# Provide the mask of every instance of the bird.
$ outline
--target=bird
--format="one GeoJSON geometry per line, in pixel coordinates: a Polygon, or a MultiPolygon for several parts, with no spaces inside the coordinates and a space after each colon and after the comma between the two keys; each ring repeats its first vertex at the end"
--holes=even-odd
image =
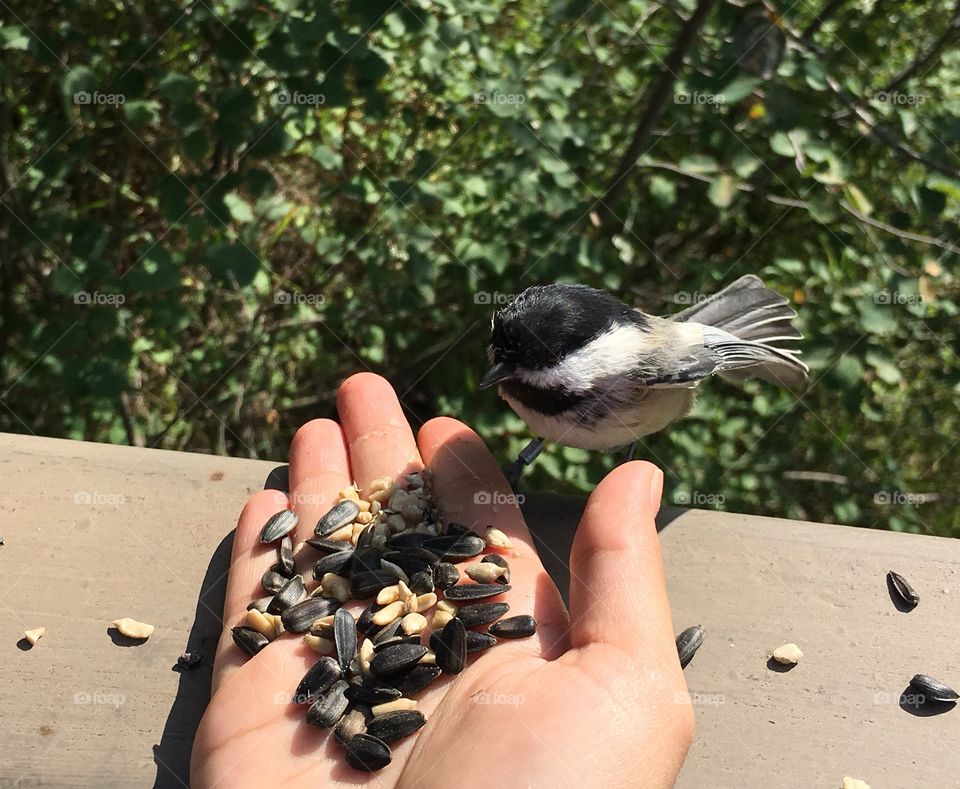
{"type": "Polygon", "coordinates": [[[791,389],[803,388],[810,372],[792,345],[803,337],[793,324],[797,316],[788,299],[765,285],[757,275],[744,275],[714,295],[701,299],[674,315],[658,317],[632,307],[609,292],[580,284],[548,284],[529,287],[493,314],[488,354],[492,366],[479,382],[481,390],[496,386],[502,399],[522,418],[536,437],[504,471],[514,487],[525,469],[541,451],[546,440],[587,450],[613,450],[660,431],[691,410],[699,382],[714,374],[735,382],[754,377],[791,389]]]}

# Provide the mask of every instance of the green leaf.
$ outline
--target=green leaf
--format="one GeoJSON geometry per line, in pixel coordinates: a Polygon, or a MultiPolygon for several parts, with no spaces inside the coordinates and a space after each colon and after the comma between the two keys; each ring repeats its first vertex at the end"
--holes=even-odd
{"type": "Polygon", "coordinates": [[[242,223],[247,223],[254,220],[254,214],[249,204],[234,192],[224,195],[223,200],[233,220],[242,223]]]}
{"type": "Polygon", "coordinates": [[[188,102],[193,100],[197,87],[196,80],[186,75],[174,72],[167,72],[157,84],[156,89],[160,95],[172,101],[179,102],[188,102]]]}
{"type": "Polygon", "coordinates": [[[732,203],[737,191],[738,180],[730,174],[723,174],[718,177],[713,179],[708,190],[708,197],[713,204],[719,208],[726,208],[732,203]]]}
{"type": "Polygon", "coordinates": [[[160,103],[154,100],[139,100],[124,103],[123,108],[124,115],[127,123],[134,128],[157,124],[160,117],[160,103]]]}
{"type": "Polygon", "coordinates": [[[219,242],[211,246],[204,256],[204,261],[213,277],[220,281],[231,285],[235,282],[240,287],[244,287],[252,283],[261,266],[261,259],[245,245],[238,243],[219,242]]]}

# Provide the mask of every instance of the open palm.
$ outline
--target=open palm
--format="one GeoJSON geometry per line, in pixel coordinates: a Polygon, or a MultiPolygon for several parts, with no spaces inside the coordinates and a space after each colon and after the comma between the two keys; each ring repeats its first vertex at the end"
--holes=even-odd
{"type": "Polygon", "coordinates": [[[541,563],[518,507],[500,503],[510,491],[497,464],[475,432],[456,420],[441,417],[424,424],[415,441],[390,384],[373,374],[358,374],[342,384],[337,400],[341,423],[317,419],[298,430],[290,451],[290,495],[268,489],[253,496],[244,508],[236,530],[223,617],[224,626],[215,661],[212,697],[196,736],[191,766],[192,786],[332,786],[364,783],[376,787],[666,787],[674,782],[692,736],[693,718],[676,652],[654,521],[663,475],[649,463],[628,463],[611,472],[590,498],[571,553],[570,613],[541,563]],[[233,644],[230,627],[240,623],[249,600],[261,596],[260,576],[275,560],[275,546],[258,543],[259,530],[270,515],[292,503],[300,517],[295,542],[312,535],[314,523],[337,499],[337,492],[355,480],[363,494],[372,480],[421,469],[424,465],[433,470],[434,495],[443,517],[482,530],[492,523],[512,538],[510,614],[533,614],[539,632],[531,639],[504,642],[471,658],[463,674],[440,678],[417,698],[428,724],[411,737],[392,744],[393,762],[377,774],[360,773],[348,766],[330,732],[304,723],[305,706],[291,704],[290,697],[305,672],[320,657],[295,636],[284,636],[250,659],[233,644]]]}

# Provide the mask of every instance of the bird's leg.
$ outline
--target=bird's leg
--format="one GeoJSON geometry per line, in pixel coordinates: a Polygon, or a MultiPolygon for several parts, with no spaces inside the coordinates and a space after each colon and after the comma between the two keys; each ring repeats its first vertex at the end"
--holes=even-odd
{"type": "Polygon", "coordinates": [[[535,438],[525,447],[519,453],[517,459],[504,468],[504,473],[508,482],[513,490],[516,488],[522,476],[525,467],[533,462],[543,449],[544,445],[543,439],[535,438]]]}
{"type": "Polygon", "coordinates": [[[639,441],[635,439],[635,441],[628,445],[623,457],[621,460],[621,464],[629,462],[633,460],[635,456],[639,441]]]}

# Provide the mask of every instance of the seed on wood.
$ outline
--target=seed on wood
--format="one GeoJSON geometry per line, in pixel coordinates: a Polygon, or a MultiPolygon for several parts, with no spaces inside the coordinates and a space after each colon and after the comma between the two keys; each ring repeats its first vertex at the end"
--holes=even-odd
{"type": "Polygon", "coordinates": [[[392,757],[389,746],[381,740],[364,733],[360,733],[353,737],[346,745],[346,760],[350,766],[359,771],[372,772],[379,770],[390,764],[392,757]]]}
{"type": "Polygon", "coordinates": [[[357,634],[355,621],[353,617],[346,609],[339,608],[334,615],[334,634],[338,660],[342,670],[346,673],[357,652],[357,634]]]}
{"type": "Polygon", "coordinates": [[[315,538],[309,538],[304,542],[308,545],[324,554],[328,554],[346,550],[353,551],[352,546],[342,541],[331,540],[328,538],[315,538]]]}
{"type": "Polygon", "coordinates": [[[269,543],[284,537],[296,527],[298,520],[298,515],[292,510],[286,509],[278,512],[271,516],[264,525],[261,531],[260,538],[260,543],[269,543]]]}
{"type": "Polygon", "coordinates": [[[408,698],[402,697],[392,701],[372,706],[372,712],[375,717],[385,715],[397,711],[412,710],[416,708],[417,704],[415,700],[408,698]]]}
{"type": "Polygon", "coordinates": [[[955,690],[943,683],[927,675],[917,674],[910,680],[910,686],[924,696],[924,701],[947,702],[956,702],[960,697],[955,690]]]}
{"type": "Polygon", "coordinates": [[[275,627],[271,616],[253,609],[246,612],[243,623],[245,627],[255,630],[271,640],[275,637],[275,627]]]}
{"type": "Polygon", "coordinates": [[[511,550],[513,547],[511,541],[503,531],[492,526],[488,526],[485,532],[485,542],[487,546],[496,550],[511,550]]]}
{"type": "Polygon", "coordinates": [[[413,696],[422,691],[440,676],[441,672],[440,668],[434,665],[427,665],[419,664],[411,670],[395,677],[391,677],[389,682],[406,697],[413,696]]]}
{"type": "Polygon", "coordinates": [[[315,534],[319,537],[326,537],[349,525],[353,524],[360,512],[360,508],[355,500],[346,499],[335,506],[320,518],[315,528],[315,534]]]}
{"type": "Polygon", "coordinates": [[[915,607],[919,602],[919,595],[902,575],[891,570],[887,574],[888,581],[897,595],[906,606],[915,607]]]}
{"type": "Polygon", "coordinates": [[[434,567],[433,573],[435,588],[442,591],[451,587],[458,583],[460,576],[459,570],[452,564],[447,562],[441,562],[434,567]]]}
{"type": "Polygon", "coordinates": [[[788,643],[781,646],[774,650],[771,656],[776,662],[786,665],[794,665],[798,663],[803,654],[797,645],[792,643],[788,643]]]}
{"type": "Polygon", "coordinates": [[[422,595],[434,592],[435,586],[432,572],[425,570],[413,573],[410,577],[410,589],[418,595],[422,595]]]}
{"type": "Polygon", "coordinates": [[[439,555],[442,560],[449,562],[457,562],[477,556],[484,551],[485,545],[483,539],[467,535],[460,536],[441,536],[428,539],[423,546],[439,555]]]}
{"type": "Polygon", "coordinates": [[[24,637],[33,647],[46,632],[46,627],[40,627],[34,629],[24,630],[24,637]]]}
{"type": "Polygon", "coordinates": [[[182,653],[177,660],[176,666],[181,669],[190,670],[196,667],[201,662],[203,655],[198,652],[191,652],[187,651],[182,653]]]}
{"type": "Polygon", "coordinates": [[[396,688],[388,685],[368,684],[360,678],[355,677],[350,680],[346,695],[352,700],[369,704],[382,704],[399,698],[403,694],[396,688]]]}
{"type": "Polygon", "coordinates": [[[240,649],[250,656],[254,656],[270,643],[266,636],[248,627],[239,626],[232,628],[232,632],[233,640],[240,649]]]}
{"type": "Polygon", "coordinates": [[[273,565],[265,571],[261,579],[261,583],[264,590],[272,595],[278,592],[286,583],[289,579],[276,570],[281,565],[273,565]]]}
{"type": "Polygon", "coordinates": [[[472,580],[478,583],[487,584],[496,583],[501,576],[507,572],[502,568],[492,563],[481,562],[476,564],[467,566],[464,570],[465,574],[472,580]]]}
{"type": "Polygon", "coordinates": [[[427,648],[419,644],[397,643],[375,652],[369,663],[370,672],[377,676],[384,676],[401,672],[413,667],[428,652],[427,648]]]}
{"type": "Polygon", "coordinates": [[[292,539],[289,534],[283,537],[278,547],[278,560],[284,572],[287,576],[291,576],[295,571],[294,552],[292,539]]]}
{"type": "Polygon", "coordinates": [[[347,548],[346,550],[342,550],[331,553],[324,556],[314,564],[313,573],[313,577],[318,580],[328,573],[341,574],[345,573],[352,569],[354,554],[354,548],[347,548]]]}
{"type": "Polygon", "coordinates": [[[444,590],[444,596],[449,600],[471,600],[482,599],[502,594],[510,590],[511,586],[507,584],[461,584],[444,590]]]}
{"type": "Polygon", "coordinates": [[[331,657],[327,656],[319,659],[304,675],[295,692],[295,703],[311,703],[330,689],[334,683],[342,678],[342,671],[338,662],[331,657]]]}
{"type": "Polygon", "coordinates": [[[373,718],[368,704],[353,703],[334,728],[334,738],[343,745],[347,745],[351,739],[357,735],[365,733],[367,722],[373,718]]]}
{"type": "Polygon", "coordinates": [[[335,645],[333,640],[315,635],[307,634],[303,636],[303,643],[314,651],[322,654],[329,655],[335,651],[335,645]]]}
{"type": "Polygon", "coordinates": [[[529,637],[536,633],[536,621],[531,615],[518,615],[497,621],[488,628],[488,633],[502,639],[512,639],[529,637]]]}
{"type": "Polygon", "coordinates": [[[685,668],[693,658],[696,652],[702,644],[704,637],[704,630],[699,624],[686,629],[676,637],[676,645],[680,662],[681,668],[685,668]]]}
{"type": "Polygon", "coordinates": [[[268,606],[268,612],[280,614],[287,609],[302,599],[306,594],[305,584],[301,575],[294,575],[276,593],[268,606]]]}
{"type": "Polygon", "coordinates": [[[284,610],[281,615],[284,627],[290,632],[301,633],[308,631],[310,627],[316,620],[335,612],[342,604],[334,598],[322,597],[310,597],[299,602],[284,610]]]}
{"type": "Polygon", "coordinates": [[[381,605],[386,605],[395,602],[399,599],[399,585],[391,585],[381,589],[376,598],[376,602],[381,605]]]}
{"type": "Polygon", "coordinates": [[[440,632],[435,650],[437,664],[445,674],[458,674],[464,669],[466,658],[466,631],[461,620],[454,618],[449,621],[440,632]]]}
{"type": "Polygon", "coordinates": [[[367,733],[387,743],[409,736],[424,726],[426,722],[424,715],[417,710],[398,710],[374,716],[367,727],[367,733]]]}
{"type": "Polygon", "coordinates": [[[452,613],[438,609],[434,611],[431,620],[431,628],[435,631],[442,629],[454,616],[452,613]]]}
{"type": "Polygon", "coordinates": [[[466,628],[471,628],[489,624],[499,619],[509,611],[510,605],[504,602],[481,603],[463,606],[454,613],[463,623],[466,628]]]}
{"type": "Polygon", "coordinates": [[[272,599],[272,594],[271,596],[267,596],[251,601],[247,606],[247,610],[259,610],[262,614],[266,612],[269,604],[272,599]]]}
{"type": "Polygon", "coordinates": [[[404,609],[403,603],[398,600],[384,607],[373,615],[372,620],[373,624],[380,626],[385,626],[403,615],[404,609]]]}
{"type": "Polygon", "coordinates": [[[153,634],[155,627],[149,624],[143,623],[128,617],[112,621],[113,627],[117,629],[120,634],[126,637],[134,639],[146,639],[153,634]]]}
{"type": "Polygon", "coordinates": [[[413,612],[405,615],[401,621],[401,627],[404,633],[411,635],[418,634],[426,628],[428,623],[425,617],[419,613],[413,612]]]}
{"type": "Polygon", "coordinates": [[[312,703],[306,714],[306,721],[311,725],[329,728],[334,726],[346,711],[349,701],[345,694],[348,684],[345,680],[340,679],[334,682],[332,686],[312,703]]]}
{"type": "Polygon", "coordinates": [[[466,652],[470,654],[484,650],[496,645],[497,639],[490,634],[477,631],[467,631],[466,636],[466,652]]]}

